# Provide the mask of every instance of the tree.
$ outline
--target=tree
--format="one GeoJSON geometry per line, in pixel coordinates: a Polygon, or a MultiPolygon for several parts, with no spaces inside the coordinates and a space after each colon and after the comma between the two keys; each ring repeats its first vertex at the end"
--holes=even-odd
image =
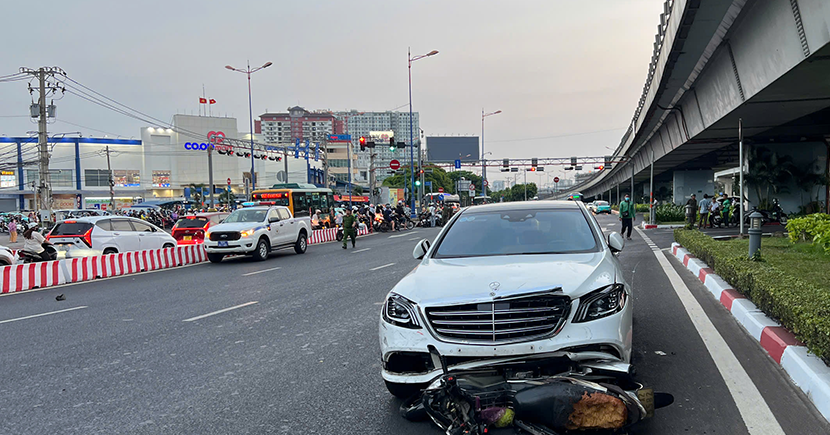
{"type": "Polygon", "coordinates": [[[746,183],[755,189],[758,196],[760,208],[766,208],[770,203],[770,190],[773,194],[786,193],[788,190],[786,185],[793,177],[797,170],[790,156],[781,156],[767,148],[756,146],[751,146],[749,156],[749,169],[745,176],[746,183]]]}
{"type": "Polygon", "coordinates": [[[458,194],[456,190],[456,182],[462,178],[470,181],[475,187],[477,191],[481,191],[482,178],[479,176],[469,171],[455,171],[447,173],[447,176],[451,182],[451,186],[447,186],[451,188],[451,192],[458,194]]]}
{"type": "Polygon", "coordinates": [[[232,192],[227,190],[228,189],[224,189],[219,195],[217,199],[218,203],[221,204],[226,204],[233,203],[235,200],[235,196],[232,192]]]}
{"type": "Polygon", "coordinates": [[[361,196],[363,193],[363,189],[361,186],[357,185],[353,185],[352,188],[352,194],[357,196],[361,196]]]}
{"type": "Polygon", "coordinates": [[[190,195],[192,199],[199,204],[202,204],[203,194],[203,189],[205,188],[205,184],[190,184],[190,195]]]}
{"type": "Polygon", "coordinates": [[[815,202],[812,193],[816,186],[822,186],[827,184],[827,178],[824,174],[816,173],[814,171],[814,163],[809,163],[795,172],[794,176],[795,182],[800,190],[801,205],[805,212],[809,213],[813,212],[813,205],[818,210],[818,199],[819,191],[816,192],[815,202]],[[807,192],[810,203],[805,206],[803,196],[803,192],[807,192]]]}

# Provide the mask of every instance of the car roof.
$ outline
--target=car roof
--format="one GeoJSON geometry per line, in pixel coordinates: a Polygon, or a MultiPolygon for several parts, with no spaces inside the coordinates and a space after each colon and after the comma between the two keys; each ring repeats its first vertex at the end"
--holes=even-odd
{"type": "Polygon", "coordinates": [[[135,220],[145,222],[147,222],[140,219],[128,216],[111,215],[107,216],[90,216],[74,218],[68,219],[75,222],[91,223],[95,224],[94,223],[100,220],[109,219],[124,219],[135,220]]]}
{"type": "Polygon", "coordinates": [[[467,209],[465,213],[477,213],[532,209],[541,210],[561,209],[572,210],[578,210],[580,205],[575,201],[549,200],[551,201],[530,201],[512,202],[496,203],[474,206],[467,209]]]}

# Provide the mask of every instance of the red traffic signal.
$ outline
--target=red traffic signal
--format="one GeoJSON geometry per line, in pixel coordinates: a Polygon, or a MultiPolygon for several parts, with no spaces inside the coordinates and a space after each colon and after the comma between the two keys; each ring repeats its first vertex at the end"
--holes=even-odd
{"type": "Polygon", "coordinates": [[[362,135],[359,139],[359,144],[361,152],[362,151],[364,151],[366,147],[366,138],[363,136],[362,135]]]}

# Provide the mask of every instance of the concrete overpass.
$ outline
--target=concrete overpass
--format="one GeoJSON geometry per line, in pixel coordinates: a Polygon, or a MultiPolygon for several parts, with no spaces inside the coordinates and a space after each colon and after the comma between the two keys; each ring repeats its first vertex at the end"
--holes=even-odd
{"type": "MultiPolygon", "coordinates": [[[[587,197],[597,196],[610,191],[616,200],[616,189],[630,191],[632,173],[635,184],[647,183],[653,155],[655,179],[671,183],[675,202],[684,202],[690,191],[715,191],[710,184],[713,172],[738,166],[738,120],[742,119],[745,142],[749,146],[772,146],[806,161],[815,161],[814,170],[825,174],[828,169],[828,145],[826,139],[830,134],[830,3],[825,0],[676,0],[665,2],[654,44],[654,52],[645,84],[631,123],[614,154],[615,158],[627,161],[593,177],[575,188],[587,197]]],[[[635,188],[635,199],[643,192],[635,188]]],[[[821,196],[826,201],[826,189],[821,196]]]]}

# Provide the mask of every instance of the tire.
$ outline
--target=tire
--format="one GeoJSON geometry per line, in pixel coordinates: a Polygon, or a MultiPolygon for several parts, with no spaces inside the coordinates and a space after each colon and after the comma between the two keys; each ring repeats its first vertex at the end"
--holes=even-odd
{"type": "Polygon", "coordinates": [[[344,233],[342,231],[338,230],[336,233],[336,241],[342,241],[343,237],[344,237],[344,233]]]}
{"type": "Polygon", "coordinates": [[[114,254],[118,253],[117,249],[113,248],[107,248],[103,251],[103,255],[114,254]]]}
{"type": "Polygon", "coordinates": [[[388,381],[384,381],[387,389],[389,393],[396,397],[400,399],[405,400],[410,398],[416,394],[420,393],[427,385],[425,384],[405,384],[393,383],[388,381]]]}
{"type": "Polygon", "coordinates": [[[414,228],[414,224],[411,220],[407,220],[405,226],[406,229],[409,230],[413,229],[414,228]]]}
{"type": "Polygon", "coordinates": [[[303,254],[306,252],[307,246],[307,236],[304,231],[299,234],[299,235],[294,247],[295,252],[298,254],[303,254]]]}
{"type": "Polygon", "coordinates": [[[265,261],[268,257],[269,251],[268,242],[262,237],[258,242],[255,250],[253,254],[254,259],[258,261],[265,261]]]}
{"type": "Polygon", "coordinates": [[[166,249],[175,247],[176,246],[169,243],[165,243],[162,247],[162,249],[166,249]]]}
{"type": "Polygon", "coordinates": [[[219,263],[223,260],[224,256],[224,254],[207,253],[208,260],[212,263],[219,263]]]}

